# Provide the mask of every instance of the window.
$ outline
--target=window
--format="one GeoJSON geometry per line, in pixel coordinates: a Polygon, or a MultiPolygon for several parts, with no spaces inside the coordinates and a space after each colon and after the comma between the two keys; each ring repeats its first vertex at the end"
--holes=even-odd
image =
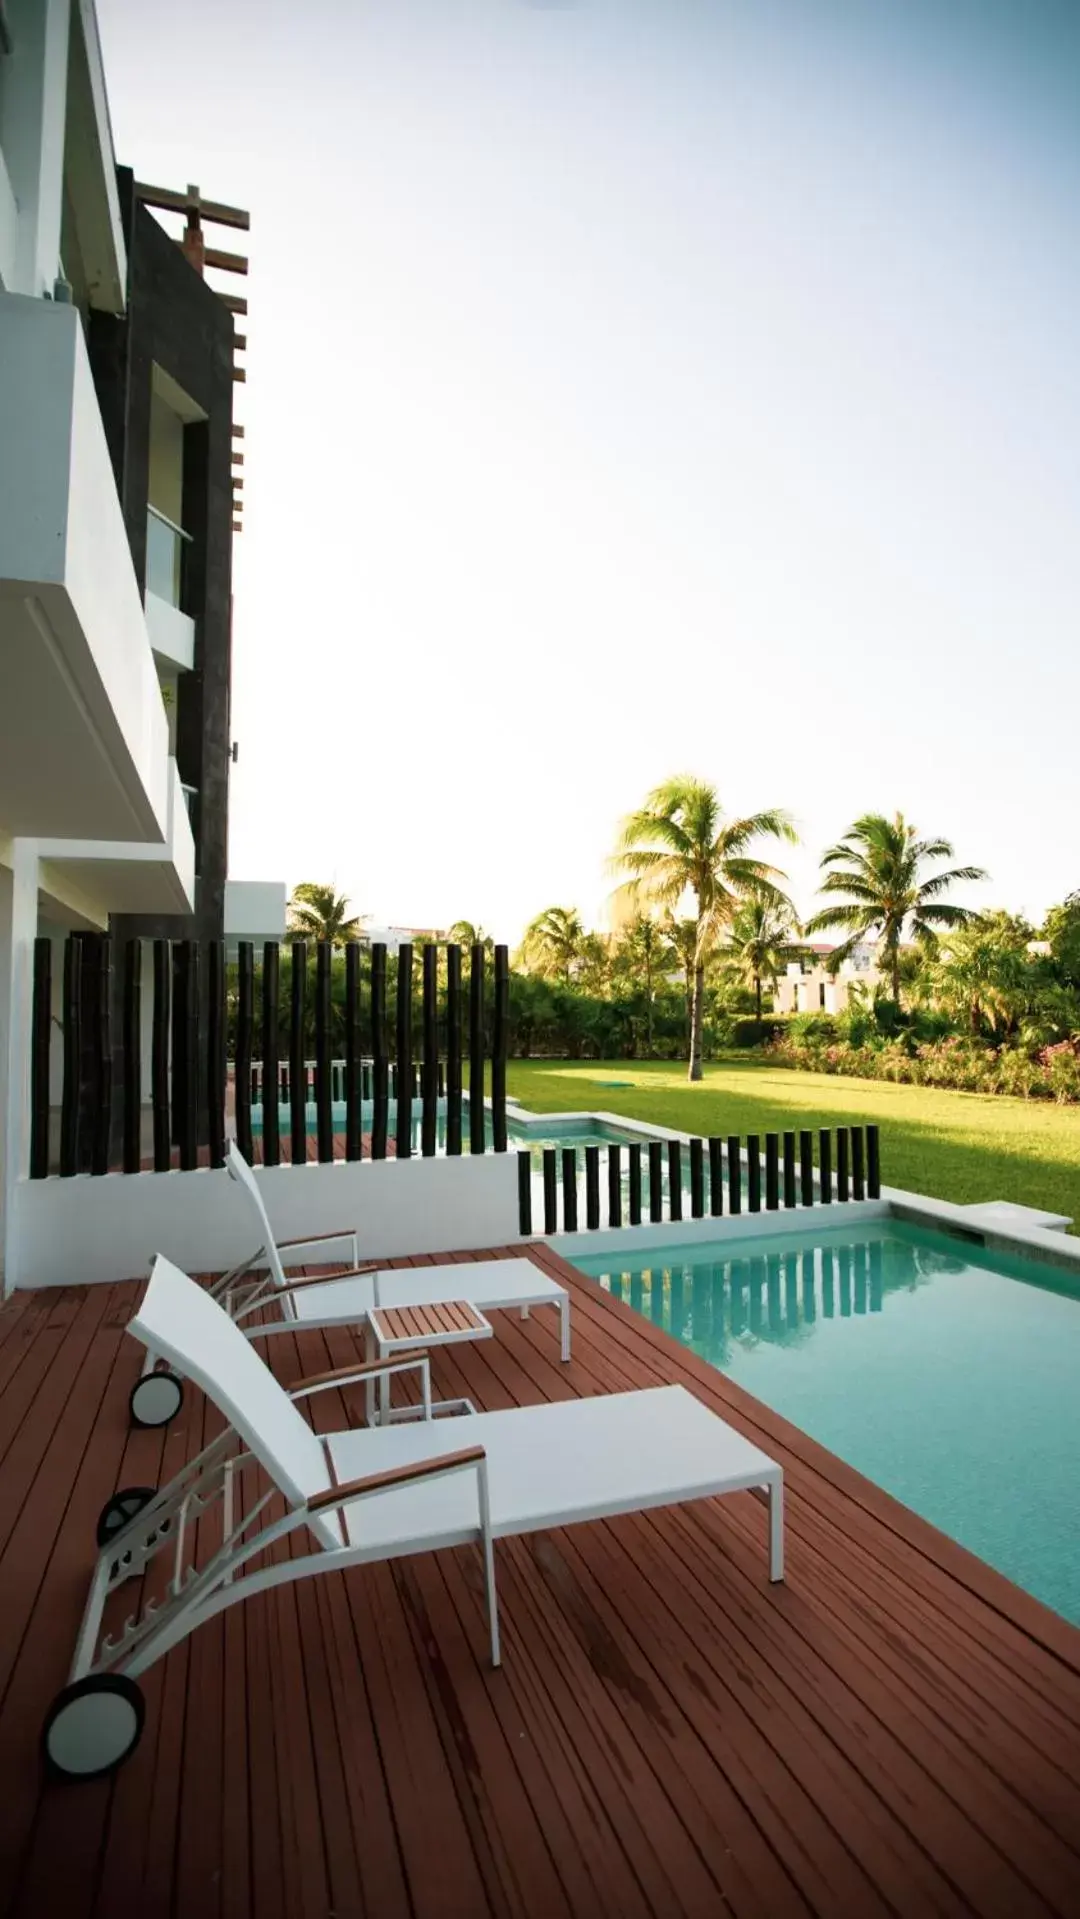
{"type": "Polygon", "coordinates": [[[819,984],[819,1006],[824,1011],[826,1004],[826,987],[824,983],[819,984]]]}

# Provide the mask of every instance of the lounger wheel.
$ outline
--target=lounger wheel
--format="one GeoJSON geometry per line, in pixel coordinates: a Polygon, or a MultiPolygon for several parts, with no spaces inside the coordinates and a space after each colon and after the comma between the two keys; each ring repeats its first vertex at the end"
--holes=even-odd
{"type": "Polygon", "coordinates": [[[129,1407],[132,1424],[144,1428],[161,1428],[169,1424],[179,1412],[183,1401],[183,1382],[173,1373],[166,1371],[155,1371],[146,1374],[138,1380],[129,1397],[129,1407]]]}
{"type": "Polygon", "coordinates": [[[120,1532],[156,1497],[157,1488],[139,1486],[124,1488],[112,1495],[102,1509],[97,1522],[96,1541],[99,1549],[104,1548],[120,1532]]]}
{"type": "Polygon", "coordinates": [[[145,1717],[145,1702],[140,1687],[132,1680],[120,1674],[96,1674],[79,1679],[59,1693],[51,1705],[43,1728],[43,1752],[46,1769],[53,1778],[73,1781],[95,1779],[112,1772],[135,1750],[142,1733],[145,1717]]]}

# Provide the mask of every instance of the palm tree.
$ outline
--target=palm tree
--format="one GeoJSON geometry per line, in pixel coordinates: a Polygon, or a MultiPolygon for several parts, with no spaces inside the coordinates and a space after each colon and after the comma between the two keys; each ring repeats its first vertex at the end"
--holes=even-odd
{"type": "Polygon", "coordinates": [[[750,852],[754,842],[764,837],[797,838],[788,814],[775,808],[742,818],[724,819],[714,787],[684,775],[672,779],[651,791],[642,807],[624,821],[611,867],[627,875],[616,896],[635,907],[653,905],[674,911],[685,894],[692,896],[695,909],[694,980],[691,1010],[688,1078],[693,1081],[701,1080],[705,962],[721,931],[729,926],[742,902],[750,893],[779,902],[784,898],[776,883],[786,876],[750,852]]]}
{"type": "Polygon", "coordinates": [[[796,942],[798,928],[791,902],[751,896],[739,907],[731,924],[724,952],[733,972],[752,985],[756,999],[756,1018],[762,1020],[763,983],[768,981],[773,988],[787,961],[795,958],[801,950],[796,942]]]}
{"type": "Polygon", "coordinates": [[[289,902],[288,917],[289,930],[297,939],[307,939],[339,945],[362,936],[363,916],[349,917],[348,910],[350,903],[346,895],[337,895],[332,885],[304,882],[295,887],[289,902]]]}
{"type": "Polygon", "coordinates": [[[581,955],[585,934],[581,916],[576,909],[553,905],[535,917],[525,929],[520,950],[521,958],[528,970],[542,977],[558,978],[570,984],[575,966],[581,955]]]}
{"type": "Polygon", "coordinates": [[[837,843],[822,854],[822,893],[850,896],[830,904],[807,923],[807,933],[840,927],[849,935],[831,956],[829,964],[835,970],[859,942],[877,933],[891,981],[893,999],[900,1004],[900,948],[906,932],[929,954],[937,948],[937,929],[964,926],[973,916],[970,910],[945,901],[942,896],[954,883],[980,881],[988,876],[978,867],[954,867],[923,878],[928,862],[954,858],[953,845],[943,838],[919,839],[915,830],[898,811],[891,820],[880,814],[863,814],[837,843]]]}
{"type": "Polygon", "coordinates": [[[458,920],[453,923],[447,934],[447,942],[471,948],[475,944],[487,945],[492,944],[481,925],[464,920],[458,920]]]}
{"type": "Polygon", "coordinates": [[[644,988],[646,1007],[646,1055],[652,1057],[654,1037],[654,1005],[656,981],[670,971],[676,955],[670,934],[653,916],[639,913],[623,930],[618,940],[617,957],[631,977],[640,980],[644,988]]]}

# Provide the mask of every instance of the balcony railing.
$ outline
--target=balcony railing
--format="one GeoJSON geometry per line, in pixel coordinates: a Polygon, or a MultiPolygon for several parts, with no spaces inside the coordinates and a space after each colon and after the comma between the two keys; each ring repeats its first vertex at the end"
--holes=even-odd
{"type": "Polygon", "coordinates": [[[151,505],[148,509],[146,565],[146,588],[169,605],[180,608],[182,551],[184,542],[190,542],[192,536],[151,505]]]}

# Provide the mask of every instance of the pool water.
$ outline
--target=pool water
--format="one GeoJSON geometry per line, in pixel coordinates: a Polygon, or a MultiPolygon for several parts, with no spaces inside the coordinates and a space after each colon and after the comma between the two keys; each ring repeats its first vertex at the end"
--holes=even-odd
{"type": "MultiPolygon", "coordinates": [[[[613,1143],[624,1143],[641,1135],[596,1123],[588,1118],[553,1121],[551,1131],[526,1126],[511,1113],[507,1114],[508,1147],[514,1152],[529,1144],[534,1175],[541,1173],[543,1149],[573,1145],[578,1149],[579,1169],[584,1165],[583,1148],[590,1144],[605,1147],[613,1143]]],[[[422,1149],[422,1117],[420,1100],[413,1101],[410,1136],[413,1156],[420,1156],[422,1149]]],[[[467,1097],[463,1101],[461,1127],[463,1153],[470,1152],[470,1121],[467,1097]]],[[[345,1105],[336,1101],[330,1108],[334,1133],[343,1133],[345,1129],[345,1105]]],[[[443,1155],[446,1150],[446,1117],[441,1113],[436,1119],[436,1154],[443,1155]]],[[[291,1130],[291,1113],[287,1103],[279,1106],[279,1135],[288,1140],[291,1130]]],[[[366,1134],[372,1130],[374,1109],[371,1102],[363,1102],[361,1109],[361,1131],[366,1134]]],[[[310,1101],[306,1108],[306,1133],[312,1137],[317,1133],[316,1106],[310,1101]]],[[[493,1131],[490,1110],[485,1110],[485,1151],[492,1151],[493,1131]]],[[[386,1133],[390,1139],[396,1138],[396,1106],[390,1101],[386,1133]]],[[[261,1107],[253,1107],[252,1130],[257,1137],[262,1131],[261,1107]]]]}
{"type": "Polygon", "coordinates": [[[815,1233],[811,1244],[788,1236],[613,1256],[578,1257],[575,1263],[744,1388],[1045,1603],[1080,1625],[1080,1287],[1064,1270],[1012,1258],[897,1221],[815,1233]]]}

